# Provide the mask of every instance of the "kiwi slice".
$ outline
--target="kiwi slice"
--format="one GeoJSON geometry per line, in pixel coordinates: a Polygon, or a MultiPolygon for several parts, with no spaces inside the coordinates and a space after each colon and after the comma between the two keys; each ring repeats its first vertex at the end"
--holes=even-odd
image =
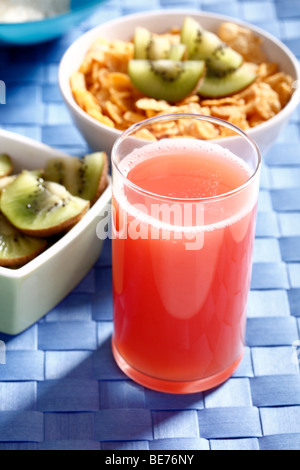
{"type": "Polygon", "coordinates": [[[166,59],[169,57],[170,51],[171,46],[167,38],[156,36],[152,36],[152,38],[147,48],[147,59],[152,60],[166,59]]]}
{"type": "Polygon", "coordinates": [[[30,237],[25,235],[18,230],[0,213],[0,266],[4,267],[13,268],[21,267],[36,257],[46,248],[47,244],[46,240],[30,237]]]}
{"type": "Polygon", "coordinates": [[[10,175],[12,176],[8,176],[0,178],[0,193],[10,184],[14,181],[16,177],[15,175],[10,175]]]}
{"type": "Polygon", "coordinates": [[[96,152],[85,156],[81,159],[73,157],[67,158],[57,158],[49,160],[45,172],[45,179],[62,185],[73,195],[89,201],[93,205],[97,200],[106,188],[108,184],[108,158],[106,152],[96,152]]]}
{"type": "Polygon", "coordinates": [[[252,64],[245,63],[237,70],[223,77],[219,77],[211,74],[207,74],[202,82],[198,91],[199,95],[204,97],[217,98],[231,95],[245,88],[251,84],[257,77],[257,68],[252,66],[252,64]]]}
{"type": "MultiPolygon", "coordinates": [[[[12,175],[8,176],[0,178],[0,195],[2,191],[17,178],[17,175],[12,175]]],[[[36,176],[41,177],[45,176],[44,175],[44,170],[42,169],[38,169],[40,170],[32,170],[31,173],[36,176]]]]}
{"type": "Polygon", "coordinates": [[[134,58],[137,59],[155,60],[162,59],[167,59],[169,55],[171,45],[167,38],[160,36],[156,36],[154,35],[144,27],[138,27],[135,29],[134,40],[134,58]]]}
{"type": "Polygon", "coordinates": [[[0,203],[2,212],[13,225],[27,235],[38,237],[49,237],[62,232],[70,228],[78,222],[88,210],[91,204],[87,201],[73,196],[62,186],[56,183],[51,182],[47,182],[43,179],[38,177],[27,171],[23,171],[2,193],[0,203]]]}
{"type": "Polygon", "coordinates": [[[148,46],[151,41],[152,35],[150,31],[149,31],[145,28],[141,27],[137,27],[135,30],[133,43],[134,41],[134,58],[137,59],[147,59],[147,50],[148,46]]]}
{"type": "Polygon", "coordinates": [[[170,102],[175,102],[184,98],[190,94],[196,89],[198,89],[199,83],[205,71],[205,63],[202,61],[173,61],[168,59],[155,61],[137,60],[129,60],[129,65],[128,72],[132,82],[137,89],[147,96],[153,98],[166,100],[170,102]]]}
{"type": "Polygon", "coordinates": [[[169,57],[168,57],[170,60],[181,61],[185,59],[187,52],[187,48],[185,44],[180,44],[172,44],[170,48],[169,57]]]}
{"type": "Polygon", "coordinates": [[[13,171],[13,167],[12,162],[10,158],[7,154],[0,154],[0,178],[7,176],[13,171]]]}
{"type": "Polygon", "coordinates": [[[224,75],[237,69],[243,64],[243,57],[237,52],[227,45],[215,34],[204,29],[200,23],[193,18],[189,16],[185,18],[181,32],[181,42],[187,46],[189,60],[205,60],[208,68],[214,71],[215,74],[224,75]]]}

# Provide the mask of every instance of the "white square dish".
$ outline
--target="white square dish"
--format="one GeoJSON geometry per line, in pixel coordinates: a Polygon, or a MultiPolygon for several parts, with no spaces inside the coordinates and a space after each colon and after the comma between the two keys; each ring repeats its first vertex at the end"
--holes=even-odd
{"type": "MultiPolygon", "coordinates": [[[[107,211],[111,198],[111,186],[109,185],[105,191],[79,223],[60,239],[35,259],[19,269],[14,270],[0,267],[0,332],[12,335],[19,334],[37,321],[56,306],[60,301],[68,295],[85,276],[100,256],[104,240],[98,238],[96,232],[97,225],[102,218],[107,216],[107,211]]],[[[0,130],[0,152],[9,154],[13,160],[15,172],[28,169],[44,168],[48,160],[55,157],[67,157],[62,152],[30,139],[4,130],[0,130]]]]}

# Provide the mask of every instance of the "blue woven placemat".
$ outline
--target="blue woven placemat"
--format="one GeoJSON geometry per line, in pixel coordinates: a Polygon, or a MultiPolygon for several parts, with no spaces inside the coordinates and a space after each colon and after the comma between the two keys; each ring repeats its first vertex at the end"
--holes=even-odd
{"type": "MultiPolygon", "coordinates": [[[[106,243],[100,259],[81,284],[59,305],[42,320],[17,337],[0,335],[6,346],[6,364],[0,364],[0,449],[30,449],[157,450],[300,450],[300,397],[299,354],[295,348],[299,342],[300,310],[300,118],[298,109],[265,159],[261,184],[252,283],[248,310],[247,347],[243,362],[232,378],[216,390],[187,396],[167,395],[147,390],[127,379],[115,365],[111,352],[112,312],[110,240],[106,243]]],[[[104,4],[94,16],[57,41],[41,46],[22,48],[0,48],[0,77],[7,84],[7,104],[0,107],[0,127],[34,138],[74,155],[79,155],[89,150],[71,121],[57,86],[58,63],[69,44],[86,30],[101,22],[138,11],[182,6],[175,0],[155,0],[143,2],[136,0],[112,0],[104,4]]],[[[184,4],[188,8],[223,13],[257,24],[280,38],[300,57],[300,2],[296,0],[197,0],[190,0],[184,4]]]]}

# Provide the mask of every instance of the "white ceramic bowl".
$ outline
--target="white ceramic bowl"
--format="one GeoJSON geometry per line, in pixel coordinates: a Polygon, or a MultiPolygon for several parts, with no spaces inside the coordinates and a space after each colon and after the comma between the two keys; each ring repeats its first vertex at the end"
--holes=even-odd
{"type": "Polygon", "coordinates": [[[291,75],[299,85],[295,90],[290,101],[282,111],[268,121],[248,131],[249,135],[257,142],[262,154],[266,153],[272,145],[296,108],[300,100],[300,69],[298,60],[284,44],[268,33],[250,24],[226,16],[202,12],[195,12],[187,10],[163,10],[139,13],[120,18],[101,25],[89,31],[73,43],[63,56],[59,69],[59,85],[66,104],[77,127],[90,146],[95,150],[105,149],[109,154],[116,138],[120,135],[120,131],[105,126],[91,117],[78,106],[73,97],[70,87],[69,80],[72,73],[78,69],[83,60],[88,49],[95,38],[102,37],[111,40],[115,39],[128,40],[132,38],[135,27],[139,25],[146,27],[151,31],[157,33],[164,32],[173,26],[181,26],[186,15],[190,15],[196,18],[207,30],[217,31],[219,25],[225,21],[231,21],[244,26],[252,30],[263,39],[263,47],[269,61],[278,63],[281,70],[291,75]]]}
{"type": "MultiPolygon", "coordinates": [[[[20,269],[14,270],[0,267],[0,332],[12,335],[16,335],[33,324],[57,305],[63,298],[69,294],[84,277],[95,263],[100,255],[103,243],[96,235],[96,227],[102,217],[107,217],[106,209],[111,199],[111,188],[110,184],[100,198],[79,223],[58,241],[35,259],[20,269]]],[[[54,157],[63,157],[67,155],[45,145],[7,131],[0,130],[0,145],[1,153],[8,153],[12,158],[16,172],[20,171],[25,168],[29,169],[43,168],[48,160],[54,157]]]]}

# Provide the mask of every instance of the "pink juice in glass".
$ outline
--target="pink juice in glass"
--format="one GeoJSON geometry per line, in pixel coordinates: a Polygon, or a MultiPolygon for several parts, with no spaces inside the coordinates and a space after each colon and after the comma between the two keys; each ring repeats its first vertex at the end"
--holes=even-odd
{"type": "Polygon", "coordinates": [[[120,187],[113,193],[114,220],[113,235],[113,282],[114,316],[113,352],[118,365],[135,381],[151,388],[172,393],[188,393],[210,388],[227,379],[237,367],[243,357],[247,298],[250,284],[256,213],[257,183],[246,184],[253,174],[249,166],[228,150],[216,144],[182,138],[160,141],[134,151],[122,160],[120,167],[130,184],[120,187]],[[168,219],[163,218],[168,208],[172,209],[168,219]],[[193,207],[192,211],[185,212],[187,206],[193,207]],[[179,217],[180,213],[189,217],[179,217]]]}

